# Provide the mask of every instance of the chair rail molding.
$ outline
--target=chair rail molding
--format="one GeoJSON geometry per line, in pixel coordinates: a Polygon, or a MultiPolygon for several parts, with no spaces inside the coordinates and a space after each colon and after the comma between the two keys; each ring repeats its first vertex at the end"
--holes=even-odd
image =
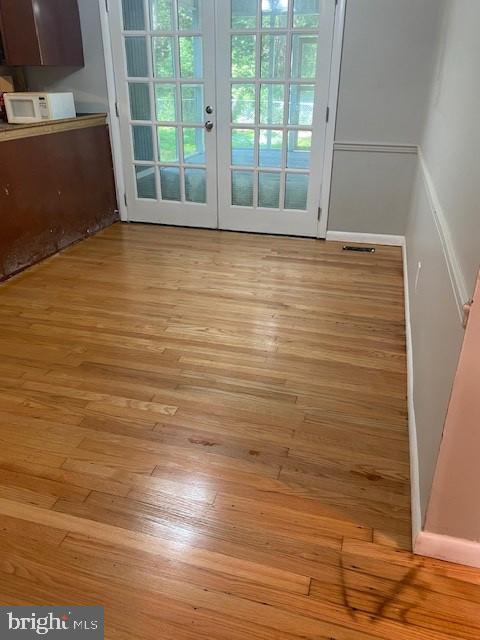
{"type": "Polygon", "coordinates": [[[418,147],[414,145],[394,143],[359,142],[347,141],[336,141],[334,144],[334,150],[337,151],[362,152],[369,153],[395,153],[417,155],[418,151],[418,147]]]}
{"type": "Polygon", "coordinates": [[[458,309],[459,318],[463,325],[464,317],[464,305],[470,298],[464,277],[460,267],[452,240],[448,224],[432,177],[430,173],[424,156],[421,147],[418,148],[419,167],[434,220],[441,242],[443,251],[458,309]]]}

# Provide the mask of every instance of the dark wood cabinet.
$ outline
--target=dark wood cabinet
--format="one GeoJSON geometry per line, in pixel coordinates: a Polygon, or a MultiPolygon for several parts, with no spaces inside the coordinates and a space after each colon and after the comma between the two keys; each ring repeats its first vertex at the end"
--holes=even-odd
{"type": "Polygon", "coordinates": [[[73,243],[89,236],[118,220],[118,215],[109,135],[104,116],[90,115],[62,122],[27,125],[0,125],[0,281],[73,243]]]}
{"type": "Polygon", "coordinates": [[[81,29],[77,0],[0,0],[0,23],[5,59],[5,64],[13,66],[67,66],[82,67],[84,63],[81,29]]]}

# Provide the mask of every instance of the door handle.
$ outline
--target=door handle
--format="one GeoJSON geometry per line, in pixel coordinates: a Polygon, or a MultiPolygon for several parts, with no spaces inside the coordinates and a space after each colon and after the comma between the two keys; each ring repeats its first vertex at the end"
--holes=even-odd
{"type": "Polygon", "coordinates": [[[205,129],[210,132],[214,127],[214,123],[211,121],[209,120],[205,122],[205,129]]]}

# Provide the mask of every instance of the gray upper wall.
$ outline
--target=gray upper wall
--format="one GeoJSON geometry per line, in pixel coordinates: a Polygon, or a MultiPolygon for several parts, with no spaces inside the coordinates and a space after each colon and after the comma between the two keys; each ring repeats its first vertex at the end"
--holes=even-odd
{"type": "Polygon", "coordinates": [[[30,90],[35,91],[74,91],[77,112],[91,113],[108,111],[108,103],[105,67],[98,0],[78,0],[84,49],[85,65],[83,69],[59,68],[30,68],[27,73],[27,81],[30,90]]]}
{"type": "Polygon", "coordinates": [[[346,19],[339,96],[336,137],[336,141],[351,142],[414,144],[419,143],[427,105],[435,55],[442,0],[347,0],[346,19]]]}

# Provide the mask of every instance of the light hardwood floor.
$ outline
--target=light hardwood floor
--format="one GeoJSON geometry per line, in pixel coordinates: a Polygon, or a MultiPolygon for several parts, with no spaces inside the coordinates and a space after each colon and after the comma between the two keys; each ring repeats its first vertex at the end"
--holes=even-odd
{"type": "Polygon", "coordinates": [[[400,249],[379,247],[376,254],[344,254],[339,243],[135,225],[117,225],[0,286],[0,604],[104,604],[109,640],[332,640],[480,638],[480,572],[410,555],[409,483],[402,266],[400,249]]]}

